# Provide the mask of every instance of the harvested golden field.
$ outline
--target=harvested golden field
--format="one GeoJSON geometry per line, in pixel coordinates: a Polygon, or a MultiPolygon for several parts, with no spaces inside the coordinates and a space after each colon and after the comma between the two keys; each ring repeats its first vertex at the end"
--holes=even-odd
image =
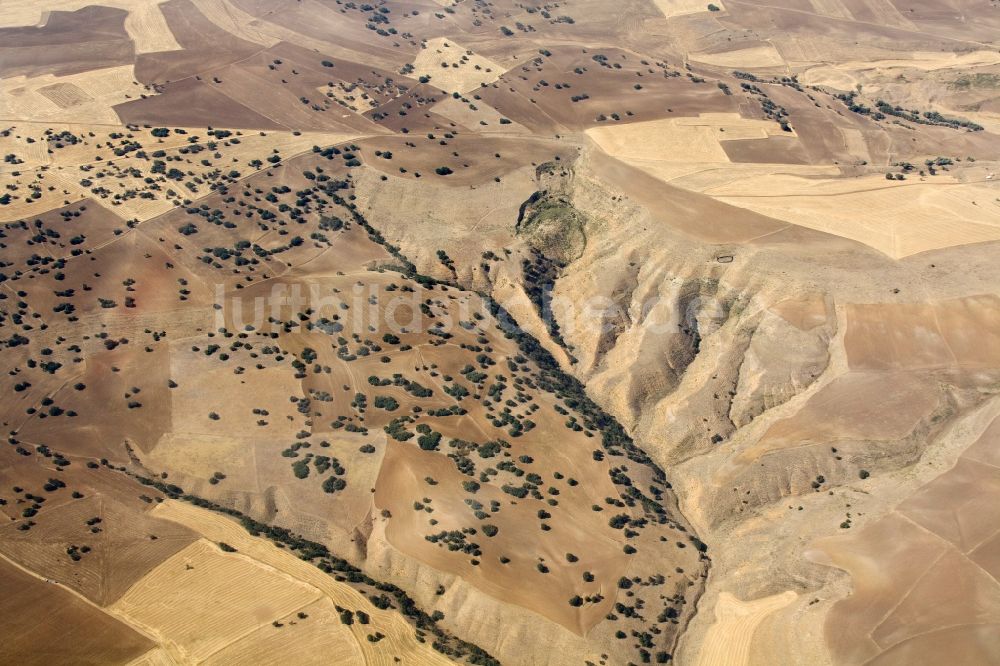
{"type": "Polygon", "coordinates": [[[701,114],[697,117],[683,117],[589,129],[586,133],[594,139],[603,151],[615,157],[628,161],[648,160],[670,162],[730,162],[720,142],[759,139],[763,139],[784,134],[776,124],[759,120],[746,119],[736,114],[701,114]]]}
{"type": "MultiPolygon", "coordinates": [[[[291,644],[296,645],[296,663],[309,663],[316,658],[326,662],[331,658],[330,648],[338,662],[374,664],[387,663],[397,656],[405,663],[449,663],[441,656],[415,641],[408,625],[393,613],[377,608],[354,589],[273,545],[248,535],[244,529],[232,521],[210,512],[174,501],[168,501],[155,509],[156,516],[177,522],[215,542],[227,543],[239,553],[267,570],[279,572],[285,577],[318,593],[319,598],[279,621],[291,636],[291,644]],[[360,617],[359,611],[371,619],[366,622],[343,623],[342,608],[360,617]],[[373,643],[367,636],[380,631],[387,637],[373,643]],[[306,613],[307,618],[298,617],[298,612],[306,613]]],[[[235,641],[209,658],[207,662],[213,664],[244,663],[241,659],[271,653],[278,659],[289,646],[288,640],[270,624],[235,641]]]]}
{"type": "Polygon", "coordinates": [[[132,66],[120,66],[64,76],[45,75],[29,77],[11,77],[2,80],[2,105],[0,111],[5,119],[66,124],[117,124],[118,118],[111,107],[138,97],[145,89],[135,80],[132,66]]]}
{"type": "Polygon", "coordinates": [[[715,609],[716,621],[709,630],[705,646],[699,655],[697,663],[701,666],[727,666],[731,664],[750,664],[751,647],[756,629],[765,618],[795,600],[796,594],[790,590],[781,594],[748,602],[743,602],[727,593],[721,594],[715,609]]]}
{"type": "Polygon", "coordinates": [[[898,183],[887,186],[885,179],[873,177],[865,182],[823,181],[793,176],[767,176],[762,178],[744,180],[738,186],[728,185],[705,190],[723,201],[775,218],[796,221],[804,226],[860,241],[896,259],[947,246],[1000,240],[1000,206],[996,198],[997,187],[990,182],[935,183],[931,182],[898,183]],[[866,210],[866,216],[855,215],[856,210],[866,210]],[[759,195],[750,192],[775,192],[759,195]]]}
{"type": "Polygon", "coordinates": [[[414,75],[427,77],[432,85],[447,92],[462,92],[470,90],[480,85],[494,81],[504,73],[504,67],[463,47],[444,38],[427,41],[412,63],[414,75]]]}
{"type": "Polygon", "coordinates": [[[996,182],[985,172],[971,172],[969,177],[953,178],[946,175],[890,182],[883,177],[840,178],[836,168],[779,163],[786,159],[775,146],[768,156],[742,158],[754,165],[731,163],[732,145],[747,141],[791,136],[772,123],[718,114],[693,119],[679,118],[588,130],[588,134],[606,152],[670,184],[706,194],[719,201],[769,217],[862,242],[896,259],[938,248],[1000,239],[1000,212],[996,195],[996,182]]]}
{"type": "Polygon", "coordinates": [[[693,61],[717,67],[739,67],[751,69],[785,67],[785,62],[778,51],[771,44],[761,44],[763,45],[727,51],[692,53],[688,55],[693,61]]]}
{"type": "Polygon", "coordinates": [[[228,0],[193,0],[193,4],[206,19],[219,28],[242,40],[268,47],[276,45],[281,39],[273,33],[269,34],[261,29],[263,27],[254,16],[241,9],[239,5],[228,0]]]}
{"type": "MultiPolygon", "coordinates": [[[[136,53],[148,53],[182,49],[171,32],[159,7],[165,0],[111,0],[100,5],[123,10],[127,12],[124,22],[124,28],[130,38],[134,41],[136,53]]],[[[58,0],[41,5],[25,0],[17,0],[6,5],[3,15],[0,19],[0,27],[33,26],[45,25],[49,12],[73,12],[93,4],[82,0],[58,0]]]]}
{"type": "Polygon", "coordinates": [[[233,554],[227,555],[214,543],[200,539],[164,562],[137,583],[111,607],[112,612],[123,615],[143,627],[179,653],[184,661],[202,661],[245,633],[285,617],[316,600],[319,596],[315,590],[284,578],[233,554]]]}
{"type": "Polygon", "coordinates": [[[937,53],[919,52],[910,54],[905,58],[889,60],[859,61],[840,62],[834,65],[813,67],[806,70],[799,79],[804,83],[829,86],[843,90],[849,90],[859,81],[865,81],[874,76],[887,79],[898,76],[900,70],[917,70],[923,72],[931,72],[941,70],[961,70],[995,65],[1000,64],[1000,58],[996,53],[988,51],[974,51],[965,53],[937,53]]]}
{"type": "MultiPolygon", "coordinates": [[[[706,3],[699,0],[657,0],[656,6],[663,14],[667,19],[679,16],[685,16],[704,12],[713,11],[708,8],[710,3],[706,3]]],[[[724,10],[724,3],[720,1],[713,4],[719,11],[724,10]]]]}
{"type": "Polygon", "coordinates": [[[321,599],[278,621],[283,631],[276,631],[273,624],[262,627],[210,656],[203,663],[214,665],[281,662],[301,664],[325,664],[330,663],[359,665],[387,660],[387,656],[380,659],[370,659],[359,650],[358,645],[351,633],[341,624],[340,613],[330,599],[321,599]]]}

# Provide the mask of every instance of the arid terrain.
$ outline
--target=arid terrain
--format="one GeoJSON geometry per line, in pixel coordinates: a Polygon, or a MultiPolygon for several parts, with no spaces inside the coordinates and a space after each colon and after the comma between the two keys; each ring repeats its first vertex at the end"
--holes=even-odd
{"type": "Polygon", "coordinates": [[[562,0],[558,2],[458,0],[3,0],[0,12],[0,422],[0,664],[421,664],[785,666],[1000,664],[1000,132],[1000,3],[996,0],[562,0]]]}

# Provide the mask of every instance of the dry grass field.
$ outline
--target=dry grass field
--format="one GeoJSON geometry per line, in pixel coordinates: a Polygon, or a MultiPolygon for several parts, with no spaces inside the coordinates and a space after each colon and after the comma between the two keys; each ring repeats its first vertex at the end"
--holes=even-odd
{"type": "Polygon", "coordinates": [[[577,1],[566,3],[272,0],[12,0],[0,6],[0,407],[0,664],[199,664],[678,664],[682,665],[1000,663],[1000,266],[1000,8],[973,0],[577,1]]]}
{"type": "MultiPolygon", "coordinates": [[[[709,3],[701,2],[701,0],[658,0],[655,5],[663,14],[667,19],[679,16],[685,16],[698,13],[712,11],[708,9],[709,3]]],[[[724,10],[724,5],[721,1],[713,4],[720,11],[724,10]]]]}
{"type": "Polygon", "coordinates": [[[415,76],[427,76],[434,86],[448,92],[463,92],[471,90],[483,84],[493,82],[505,72],[501,65],[475,53],[459,44],[451,42],[443,37],[427,41],[412,63],[415,76]]]}

